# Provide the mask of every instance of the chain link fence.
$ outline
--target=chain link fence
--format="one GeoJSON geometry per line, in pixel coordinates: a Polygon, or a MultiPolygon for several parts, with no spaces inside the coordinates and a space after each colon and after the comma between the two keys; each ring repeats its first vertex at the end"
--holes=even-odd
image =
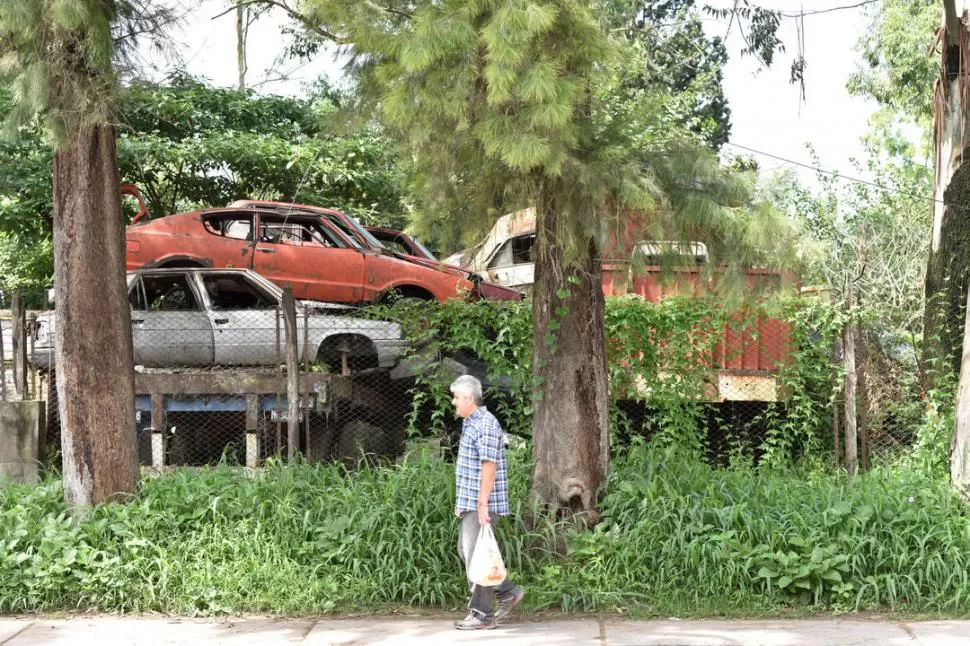
{"type": "Polygon", "coordinates": [[[28,360],[32,352],[32,336],[30,332],[33,324],[35,313],[26,311],[17,299],[16,307],[0,311],[0,401],[22,401],[36,399],[43,399],[44,383],[43,377],[28,360]]]}
{"type": "MultiPolygon", "coordinates": [[[[408,346],[399,323],[368,318],[363,310],[338,304],[297,302],[257,274],[243,270],[185,269],[145,270],[129,278],[135,393],[135,423],[140,463],[153,466],[204,465],[221,462],[256,467],[272,457],[300,454],[311,460],[341,460],[351,466],[358,461],[392,459],[404,452],[406,386],[390,376],[408,346]]],[[[51,375],[53,371],[54,317],[50,312],[38,314],[32,326],[31,363],[51,375]]],[[[48,445],[58,446],[60,425],[55,379],[50,379],[48,445]]]]}
{"type": "MultiPolygon", "coordinates": [[[[246,270],[169,269],[141,271],[129,281],[136,404],[135,426],[140,462],[147,466],[209,465],[220,462],[255,467],[272,458],[298,453],[310,460],[340,461],[352,467],[360,460],[388,461],[398,458],[410,444],[428,444],[447,457],[456,447],[461,424],[451,413],[447,388],[454,376],[469,372],[484,381],[487,403],[514,434],[526,437],[531,433],[531,369],[527,364],[499,366],[459,340],[446,343],[444,330],[426,330],[428,339],[406,338],[403,323],[389,314],[335,304],[295,303],[288,327],[282,289],[246,270]]],[[[679,336],[655,324],[627,358],[614,359],[610,367],[614,436],[620,445],[638,437],[649,438],[688,422],[711,462],[724,464],[740,450],[758,459],[773,433],[796,444],[805,442],[790,415],[811,416],[816,442],[838,462],[844,460],[846,423],[844,392],[845,354],[840,334],[834,339],[753,306],[741,309],[726,323],[712,321],[709,314],[696,314],[689,331],[679,336]],[[812,363],[815,382],[791,377],[798,361],[812,363]],[[642,359],[645,352],[665,355],[644,369],[642,359]]],[[[917,350],[872,341],[873,333],[862,324],[857,352],[858,374],[864,375],[857,394],[859,463],[892,457],[912,447],[925,408],[914,367],[917,350]]],[[[54,320],[51,311],[0,311],[4,400],[39,399],[46,401],[48,463],[56,464],[60,443],[60,422],[53,356],[54,320]]],[[[649,297],[650,284],[633,287],[649,297]]],[[[493,346],[510,342],[495,333],[493,346]]]]}

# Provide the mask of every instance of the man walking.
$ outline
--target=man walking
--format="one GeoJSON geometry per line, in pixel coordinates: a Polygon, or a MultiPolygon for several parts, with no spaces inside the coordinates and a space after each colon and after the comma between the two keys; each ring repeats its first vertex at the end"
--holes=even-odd
{"type": "MultiPolygon", "coordinates": [[[[482,403],[482,385],[475,377],[464,375],[455,380],[450,389],[453,396],[452,403],[458,416],[462,418],[462,431],[456,463],[456,500],[455,513],[461,520],[458,544],[458,550],[467,571],[481,527],[490,523],[494,529],[499,516],[509,515],[507,464],[505,452],[505,435],[497,419],[482,403]]],[[[454,624],[458,630],[490,629],[511,612],[524,596],[523,590],[507,579],[497,586],[472,585],[467,616],[454,624]],[[496,599],[497,607],[493,612],[493,603],[496,599]]]]}

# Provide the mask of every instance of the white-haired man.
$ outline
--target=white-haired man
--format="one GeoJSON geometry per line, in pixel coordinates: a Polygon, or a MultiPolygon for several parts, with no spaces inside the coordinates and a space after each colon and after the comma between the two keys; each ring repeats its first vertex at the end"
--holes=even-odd
{"type": "MultiPolygon", "coordinates": [[[[499,517],[509,514],[507,463],[505,454],[506,438],[499,422],[483,404],[481,383],[474,376],[464,375],[455,380],[450,389],[453,396],[452,403],[458,416],[462,418],[462,431],[456,463],[456,498],[455,513],[461,520],[458,544],[458,551],[467,570],[481,527],[488,523],[494,527],[499,517]]],[[[497,586],[472,585],[467,616],[454,625],[461,630],[491,629],[525,597],[522,589],[507,579],[497,586]],[[498,607],[492,609],[495,599],[498,607]]]]}

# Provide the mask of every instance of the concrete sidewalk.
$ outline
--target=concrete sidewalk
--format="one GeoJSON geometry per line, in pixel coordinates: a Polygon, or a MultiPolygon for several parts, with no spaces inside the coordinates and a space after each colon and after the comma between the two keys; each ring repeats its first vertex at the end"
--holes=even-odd
{"type": "Polygon", "coordinates": [[[447,619],[373,617],[375,618],[308,620],[248,617],[231,619],[196,620],[175,618],[98,616],[70,618],[0,618],[0,646],[83,644],[189,645],[300,644],[314,646],[364,644],[415,645],[479,643],[529,645],[547,644],[720,646],[727,645],[793,646],[870,645],[944,646],[970,644],[970,621],[942,621],[910,622],[857,619],[795,620],[690,620],[634,621],[617,619],[535,620],[525,617],[488,631],[464,632],[455,630],[447,619]]]}

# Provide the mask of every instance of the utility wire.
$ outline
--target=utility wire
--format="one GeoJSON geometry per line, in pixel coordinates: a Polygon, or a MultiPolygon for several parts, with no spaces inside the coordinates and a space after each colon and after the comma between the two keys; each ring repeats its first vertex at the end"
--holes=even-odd
{"type": "Polygon", "coordinates": [[[860,8],[881,1],[879,0],[865,0],[855,4],[832,7],[824,9],[812,10],[806,11],[802,10],[797,12],[789,12],[781,11],[778,15],[789,18],[798,18],[806,16],[822,14],[845,10],[860,8]]]}
{"type": "Polygon", "coordinates": [[[752,148],[729,141],[727,145],[759,155],[777,160],[787,164],[800,167],[848,181],[872,187],[887,192],[891,192],[921,200],[926,200],[932,203],[937,203],[954,208],[966,209],[970,207],[951,203],[936,199],[931,196],[921,195],[843,174],[816,166],[752,148]]]}

